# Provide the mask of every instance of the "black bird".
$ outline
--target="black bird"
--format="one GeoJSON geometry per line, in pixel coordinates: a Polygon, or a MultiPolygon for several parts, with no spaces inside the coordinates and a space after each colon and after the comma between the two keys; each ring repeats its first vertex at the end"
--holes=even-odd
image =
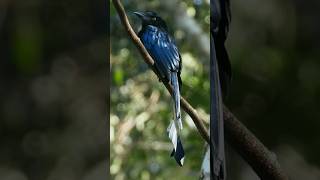
{"type": "Polygon", "coordinates": [[[226,180],[226,163],[225,159],[224,138],[223,108],[223,99],[228,95],[229,88],[231,81],[231,67],[228,55],[224,44],[227,37],[227,35],[231,18],[230,8],[230,4],[229,0],[210,0],[210,30],[211,34],[210,41],[211,48],[210,59],[210,82],[211,86],[210,91],[211,96],[210,103],[211,104],[210,111],[211,123],[210,121],[211,148],[210,163],[211,179],[218,180],[226,180]]]}
{"type": "Polygon", "coordinates": [[[180,95],[181,79],[180,77],[182,60],[177,47],[174,41],[170,36],[165,21],[154,12],[150,11],[146,11],[144,12],[134,12],[142,21],[142,28],[138,34],[138,35],[148,52],[155,61],[155,69],[160,79],[170,83],[173,88],[174,114],[174,120],[170,124],[167,131],[172,142],[174,147],[171,156],[173,156],[179,165],[182,166],[184,161],[184,150],[180,138],[180,132],[182,128],[181,114],[180,107],[180,95]]]}

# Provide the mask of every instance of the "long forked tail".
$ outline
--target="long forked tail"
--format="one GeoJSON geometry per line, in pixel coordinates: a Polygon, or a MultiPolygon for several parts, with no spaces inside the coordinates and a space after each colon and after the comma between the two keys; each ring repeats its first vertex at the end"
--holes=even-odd
{"type": "Polygon", "coordinates": [[[171,72],[171,78],[170,82],[173,87],[173,91],[174,111],[174,119],[170,124],[167,130],[170,139],[173,144],[174,148],[171,154],[175,159],[180,166],[182,166],[184,162],[184,150],[180,139],[180,135],[179,135],[182,128],[181,114],[180,105],[180,95],[179,84],[177,74],[177,72],[171,72]]]}

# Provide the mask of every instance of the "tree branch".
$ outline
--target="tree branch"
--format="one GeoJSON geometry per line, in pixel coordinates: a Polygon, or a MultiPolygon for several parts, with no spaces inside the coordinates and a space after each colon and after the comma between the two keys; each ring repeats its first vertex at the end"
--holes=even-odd
{"type": "MultiPolygon", "coordinates": [[[[125,29],[136,46],[140,52],[143,57],[144,61],[148,64],[155,73],[157,75],[155,71],[154,65],[154,61],[147,51],[137,35],[136,34],[132,28],[127,17],[124,9],[122,5],[119,0],[113,0],[113,3],[119,15],[121,21],[125,29]]],[[[197,128],[199,133],[203,137],[205,141],[209,143],[210,139],[209,134],[204,124],[203,125],[203,120],[199,117],[195,109],[181,96],[181,106],[187,114],[191,117],[197,128]]],[[[168,91],[172,94],[173,90],[170,84],[169,84],[164,80],[162,79],[163,84],[164,84],[168,91]]],[[[161,78],[160,75],[159,78],[161,78]]]]}
{"type": "Polygon", "coordinates": [[[231,145],[243,158],[253,169],[259,177],[263,180],[287,180],[289,179],[283,171],[280,166],[274,153],[270,151],[262,144],[260,140],[255,137],[255,135],[248,130],[229,110],[225,105],[223,114],[224,118],[224,124],[226,137],[228,141],[231,145]]]}
{"type": "MultiPolygon", "coordinates": [[[[224,124],[226,136],[228,141],[231,145],[248,163],[262,180],[287,180],[289,179],[280,167],[275,155],[271,152],[232,114],[227,107],[224,107],[224,124]]],[[[127,32],[146,62],[156,74],[154,67],[154,61],[145,48],[138,37],[135,33],[130,24],[123,7],[119,0],[113,0],[113,4],[117,11],[121,21],[127,32]]],[[[189,114],[196,126],[199,132],[204,139],[209,143],[209,136],[208,132],[205,127],[202,120],[198,115],[195,109],[181,96],[181,105],[185,112],[189,114]]],[[[162,81],[170,93],[172,94],[172,87],[166,81],[162,81]]]]}

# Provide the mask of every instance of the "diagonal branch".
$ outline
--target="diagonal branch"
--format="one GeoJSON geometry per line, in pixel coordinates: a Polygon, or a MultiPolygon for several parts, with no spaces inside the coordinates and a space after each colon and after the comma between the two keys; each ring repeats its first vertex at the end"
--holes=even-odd
{"type": "MultiPolygon", "coordinates": [[[[280,167],[275,155],[264,146],[259,139],[258,139],[236,118],[230,111],[227,107],[224,107],[224,124],[226,136],[228,141],[231,145],[247,162],[253,169],[262,180],[287,180],[289,179],[280,167]]],[[[126,15],[125,11],[122,5],[119,0],[112,0],[115,7],[122,23],[129,35],[132,40],[137,47],[144,59],[144,60],[156,74],[154,67],[154,61],[148,53],[138,37],[133,30],[126,15]]],[[[209,143],[210,138],[207,130],[203,123],[203,121],[198,115],[195,109],[181,96],[181,105],[183,109],[187,112],[192,119],[202,137],[209,143]]],[[[172,88],[166,81],[162,81],[170,93],[172,94],[172,88]]]]}
{"type": "MultiPolygon", "coordinates": [[[[124,9],[122,5],[119,0],[113,0],[113,3],[118,13],[122,23],[125,28],[125,29],[134,43],[137,47],[143,57],[144,60],[156,74],[154,66],[154,61],[147,51],[137,35],[136,34],[132,28],[127,17],[124,9]]],[[[185,100],[181,95],[181,106],[187,114],[191,117],[197,128],[200,135],[204,138],[206,142],[210,143],[210,138],[207,130],[204,124],[203,125],[203,120],[199,117],[195,109],[189,104],[187,100],[185,100]]],[[[167,81],[162,80],[163,83],[166,87],[168,91],[172,94],[172,89],[171,85],[166,82],[167,81]]],[[[159,78],[161,78],[160,75],[159,78]]]]}
{"type": "Polygon", "coordinates": [[[231,145],[242,157],[252,168],[261,179],[262,180],[290,180],[281,168],[279,163],[275,154],[267,149],[260,140],[255,137],[255,135],[246,128],[230,111],[225,105],[224,107],[224,112],[223,112],[225,132],[227,140],[231,145]]]}

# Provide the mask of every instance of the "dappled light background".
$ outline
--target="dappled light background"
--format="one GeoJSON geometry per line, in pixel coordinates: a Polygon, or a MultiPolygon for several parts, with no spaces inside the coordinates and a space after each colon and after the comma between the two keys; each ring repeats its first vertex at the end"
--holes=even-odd
{"type": "MultiPolygon", "coordinates": [[[[111,69],[111,110],[110,119],[111,163],[110,170],[112,178],[117,180],[126,179],[198,179],[205,145],[193,122],[186,113],[182,113],[184,128],[182,132],[182,139],[186,153],[185,165],[181,168],[176,163],[174,159],[170,157],[172,146],[166,132],[167,127],[173,118],[173,103],[169,94],[157,77],[148,67],[128,36],[112,5],[111,12],[111,51],[110,55],[111,69]]],[[[166,21],[169,28],[170,34],[174,36],[182,57],[183,67],[181,76],[183,81],[182,94],[197,110],[201,116],[208,122],[209,118],[209,64],[210,47],[209,36],[209,3],[205,1],[187,1],[185,2],[169,0],[165,1],[122,1],[132,26],[137,33],[142,23],[133,13],[134,11],[151,10],[156,12],[166,21]]]]}
{"type": "MultiPolygon", "coordinates": [[[[296,0],[274,1],[252,0],[248,1],[240,0],[232,0],[232,21],[227,46],[233,69],[233,77],[231,90],[225,102],[239,119],[270,149],[275,152],[283,168],[293,180],[306,179],[320,179],[320,159],[318,153],[320,149],[319,139],[320,115],[319,107],[320,97],[320,86],[319,37],[320,27],[318,21],[319,14],[317,1],[310,1],[306,2],[296,0]]],[[[203,148],[203,142],[194,128],[192,123],[187,115],[183,114],[185,128],[183,132],[183,137],[186,148],[186,159],[184,168],[179,168],[169,156],[171,148],[166,133],[166,128],[172,118],[171,102],[170,97],[155,75],[148,69],[137,50],[129,39],[112,7],[111,9],[111,86],[111,152],[111,171],[113,179],[194,179],[198,178],[203,148]]],[[[139,29],[139,20],[131,14],[136,10],[153,10],[159,12],[168,23],[171,32],[175,37],[183,59],[183,67],[182,74],[183,86],[182,93],[206,120],[208,120],[208,103],[209,97],[208,90],[208,20],[208,1],[137,1],[123,1],[131,23],[136,31],[139,29]]],[[[229,178],[235,180],[254,180],[259,179],[236,152],[227,145],[227,153],[229,178]]]]}
{"type": "Polygon", "coordinates": [[[7,180],[103,180],[107,179],[108,145],[108,127],[106,114],[107,110],[106,103],[107,72],[106,29],[105,3],[81,0],[77,1],[67,0],[46,1],[36,0],[25,1],[21,0],[1,0],[0,5],[0,131],[0,180],[7,180]]]}

